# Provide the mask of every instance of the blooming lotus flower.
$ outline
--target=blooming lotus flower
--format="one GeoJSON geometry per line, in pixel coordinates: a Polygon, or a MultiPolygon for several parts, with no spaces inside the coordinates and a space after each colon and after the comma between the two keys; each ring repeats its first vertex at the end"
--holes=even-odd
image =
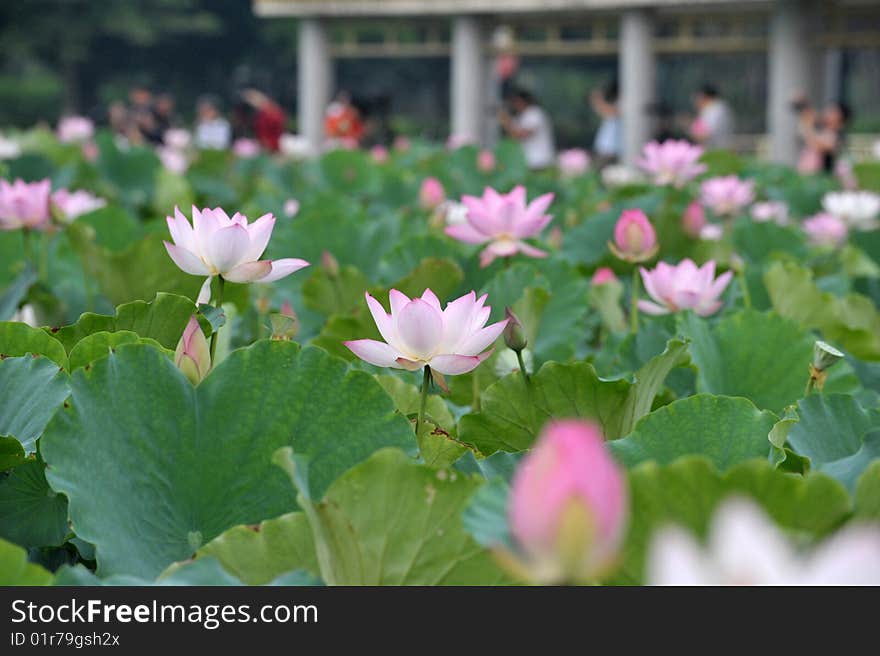
{"type": "Polygon", "coordinates": [[[612,269],[608,267],[599,267],[594,273],[591,279],[591,284],[595,286],[610,283],[618,280],[612,269]]]}
{"type": "Polygon", "coordinates": [[[21,153],[21,148],[17,141],[4,137],[0,134],[0,160],[11,159],[17,158],[21,153]]]}
{"type": "Polygon", "coordinates": [[[44,230],[50,226],[50,208],[49,204],[51,187],[51,183],[48,178],[38,182],[26,183],[22,179],[17,179],[11,184],[0,178],[0,230],[12,230],[22,228],[44,230]]]}
{"type": "Polygon", "coordinates": [[[580,176],[587,172],[590,164],[590,158],[587,152],[582,149],[568,149],[559,153],[558,158],[558,165],[561,175],[565,178],[571,178],[580,176]]]}
{"type": "Polygon", "coordinates": [[[482,150],[478,153],[477,160],[477,166],[480,171],[485,172],[491,172],[496,167],[496,161],[494,153],[489,150],[482,150]]]}
{"type": "Polygon", "coordinates": [[[181,128],[171,128],[166,130],[163,136],[163,143],[168,147],[177,150],[183,150],[189,147],[192,139],[190,132],[181,128]]]}
{"type": "Polygon", "coordinates": [[[640,273],[645,289],[656,303],[645,300],[638,301],[638,308],[648,314],[659,315],[686,309],[691,309],[701,316],[708,316],[718,311],[722,304],[720,296],[732,278],[733,273],[729,271],[715,278],[716,262],[710,261],[699,268],[691,259],[685,259],[675,266],[660,261],[653,270],[649,271],[641,266],[640,273]]]}
{"type": "Polygon", "coordinates": [[[682,217],[682,227],[685,233],[694,238],[698,238],[702,229],[707,223],[705,212],[701,204],[696,201],[692,201],[687,207],[682,217]]]}
{"type": "Polygon", "coordinates": [[[256,140],[247,138],[240,138],[235,140],[232,146],[232,150],[235,156],[244,159],[250,159],[260,155],[260,145],[256,140]]]}
{"type": "Polygon", "coordinates": [[[631,185],[639,184],[643,182],[643,178],[639,171],[633,168],[620,164],[612,164],[603,168],[601,172],[602,181],[605,186],[610,188],[623,187],[631,185]]]}
{"type": "Polygon", "coordinates": [[[383,341],[364,339],[343,342],[353,353],[363,360],[377,366],[413,370],[429,366],[441,374],[450,375],[464,374],[472,370],[492,354],[492,349],[486,350],[501,334],[508,320],[485,326],[492,308],[485,306],[486,294],[479,298],[472,292],[450,302],[442,309],[439,300],[430,289],[426,289],[422,296],[411,299],[393,288],[390,292],[391,315],[387,314],[381,304],[367,292],[366,301],[383,341]]]}
{"type": "Polygon", "coordinates": [[[438,207],[445,201],[445,191],[441,182],[436,177],[428,177],[423,180],[419,192],[419,197],[420,205],[426,209],[433,209],[438,207]]]}
{"type": "Polygon", "coordinates": [[[56,210],[62,222],[67,223],[71,222],[80,216],[91,212],[106,206],[106,200],[95,196],[89,192],[84,190],[79,190],[71,192],[66,189],[60,189],[51,194],[51,204],[56,210]]]}
{"type": "Polygon", "coordinates": [[[385,146],[381,145],[376,145],[371,148],[370,154],[374,162],[379,164],[387,162],[389,158],[389,154],[388,150],[385,146]]]}
{"type": "Polygon", "coordinates": [[[208,373],[211,367],[211,361],[209,344],[195,316],[191,316],[182,336],[177,345],[174,358],[175,364],[194,385],[199,383],[208,373]]]}
{"type": "Polygon", "coordinates": [[[446,234],[465,243],[480,244],[489,243],[480,256],[481,266],[486,267],[497,257],[509,257],[519,252],[531,257],[547,257],[545,252],[530,245],[522,240],[538,235],[552,219],[552,216],[544,213],[554,198],[552,193],[544,194],[527,204],[526,191],[523,186],[518,186],[505,195],[487,187],[482,197],[464,196],[461,202],[468,208],[467,223],[446,226],[446,234]]]}
{"type": "Polygon", "coordinates": [[[305,159],[314,154],[312,146],[308,138],[302,135],[286,133],[279,138],[279,151],[286,157],[298,160],[305,159]]]}
{"type": "Polygon", "coordinates": [[[512,534],[525,555],[527,568],[532,578],[539,583],[577,583],[594,581],[606,574],[616,559],[624,537],[628,516],[628,501],[624,475],[607,450],[601,433],[596,424],[573,420],[553,422],[546,427],[531,452],[523,458],[513,477],[510,496],[509,517],[512,534]]]}
{"type": "Polygon", "coordinates": [[[710,224],[708,223],[701,228],[698,237],[704,241],[720,241],[723,237],[724,233],[723,226],[716,224],[710,224]]]}
{"type": "Polygon", "coordinates": [[[729,216],[737,213],[752,202],[754,195],[752,181],[742,180],[735,175],[711,178],[701,184],[701,202],[718,216],[729,216]]]}
{"type": "Polygon", "coordinates": [[[474,138],[465,135],[453,134],[447,138],[446,146],[448,150],[457,150],[461,148],[474,143],[474,138]]]}
{"type": "Polygon", "coordinates": [[[825,211],[845,221],[849,227],[858,230],[871,230],[877,226],[876,218],[880,210],[880,195],[867,191],[845,191],[843,192],[830,192],[825,194],[822,200],[822,205],[825,211]]]}
{"type": "Polygon", "coordinates": [[[302,259],[290,258],[275,260],[259,260],[268,245],[276,219],[269,213],[249,224],[246,216],[236,213],[230,218],[221,208],[199,210],[192,206],[192,226],[179,209],[175,208],[174,217],[166,217],[173,243],[164,242],[169,255],[178,267],[192,275],[207,276],[203,290],[210,287],[210,278],[218,274],[227,281],[240,283],[255,282],[268,283],[285,277],[310,264],[302,259]]]}
{"type": "Polygon", "coordinates": [[[672,185],[679,188],[705,171],[707,167],[699,162],[704,152],[702,147],[694,145],[685,140],[669,139],[661,143],[654,141],[645,144],[641,158],[638,162],[639,167],[652,177],[654,184],[661,185],[672,185]]]}
{"type": "Polygon", "coordinates": [[[772,221],[780,225],[786,225],[788,222],[788,206],[785,202],[779,201],[764,201],[753,204],[750,211],[751,218],[757,222],[767,222],[772,221]]]}
{"type": "Polygon", "coordinates": [[[842,219],[827,213],[820,213],[803,221],[801,226],[811,243],[817,246],[824,247],[836,247],[841,245],[846,241],[848,234],[848,228],[846,222],[842,219]]]}
{"type": "Polygon", "coordinates": [[[466,223],[467,221],[468,208],[464,204],[453,201],[445,201],[438,209],[446,225],[454,225],[466,223]]]}
{"type": "Polygon", "coordinates": [[[59,140],[65,143],[78,142],[83,142],[91,139],[94,134],[94,122],[87,118],[82,116],[68,116],[60,119],[57,128],[57,135],[59,140]]]}
{"type": "Polygon", "coordinates": [[[164,168],[170,172],[179,175],[183,174],[189,167],[189,162],[186,154],[182,151],[166,146],[157,148],[156,152],[164,168]]]}
{"type": "Polygon", "coordinates": [[[609,247],[615,256],[629,262],[639,262],[647,260],[655,256],[659,247],[654,228],[643,211],[638,209],[624,210],[615,225],[614,234],[614,242],[609,242],[609,247]]]}
{"type": "Polygon", "coordinates": [[[290,198],[285,201],[283,207],[283,211],[285,215],[289,218],[295,217],[298,213],[300,208],[300,204],[298,200],[294,198],[290,198]]]}
{"type": "Polygon", "coordinates": [[[724,502],[715,513],[710,529],[707,547],[703,548],[692,535],[677,528],[665,528],[653,539],[648,558],[648,583],[655,585],[880,585],[880,528],[867,525],[849,525],[815,548],[805,552],[794,548],[764,511],[751,501],[732,499],[724,502]]]}

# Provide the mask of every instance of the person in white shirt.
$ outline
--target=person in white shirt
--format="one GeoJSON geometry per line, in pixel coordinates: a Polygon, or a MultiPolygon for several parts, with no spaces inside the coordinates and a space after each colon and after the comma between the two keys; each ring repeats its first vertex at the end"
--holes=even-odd
{"type": "Polygon", "coordinates": [[[696,95],[694,100],[698,115],[691,127],[691,136],[694,140],[708,148],[730,148],[733,132],[733,117],[729,106],[719,95],[717,88],[711,84],[704,84],[696,95]]]}
{"type": "Polygon", "coordinates": [[[618,88],[616,82],[612,82],[603,90],[596,89],[592,91],[589,98],[592,108],[601,119],[600,125],[594,139],[593,152],[599,167],[616,162],[620,157],[622,146],[622,134],[621,123],[617,104],[618,88]]]}
{"type": "Polygon", "coordinates": [[[198,148],[224,150],[229,147],[231,140],[231,128],[229,123],[220,113],[218,107],[219,103],[213,98],[206,96],[199,99],[197,109],[198,120],[195,129],[195,143],[198,148]]]}
{"type": "Polygon", "coordinates": [[[521,143],[524,153],[527,165],[531,169],[541,169],[555,165],[556,156],[555,145],[552,125],[548,115],[536,102],[534,98],[529,92],[522,90],[515,90],[512,95],[510,103],[516,116],[511,116],[503,110],[499,115],[499,122],[506,133],[521,143]]]}

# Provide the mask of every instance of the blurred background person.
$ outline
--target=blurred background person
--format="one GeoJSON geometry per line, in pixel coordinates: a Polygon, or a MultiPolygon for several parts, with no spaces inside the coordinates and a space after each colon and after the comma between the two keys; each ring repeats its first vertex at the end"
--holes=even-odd
{"type": "Polygon", "coordinates": [[[531,169],[540,169],[554,166],[556,156],[553,129],[549,116],[539,105],[531,93],[522,89],[512,91],[509,101],[512,114],[503,108],[499,113],[498,119],[504,132],[522,145],[527,165],[531,169]]]}
{"type": "Polygon", "coordinates": [[[197,120],[195,128],[195,142],[197,147],[204,149],[227,149],[231,142],[232,130],[229,122],[221,115],[219,101],[215,96],[205,95],[200,98],[197,105],[197,120]]]}
{"type": "Polygon", "coordinates": [[[365,134],[365,126],[359,110],[353,103],[350,94],[344,90],[340,90],[326,109],[324,125],[327,138],[340,141],[355,146],[359,145],[365,134]]]}
{"type": "Polygon", "coordinates": [[[617,162],[620,158],[622,147],[622,126],[618,106],[618,85],[616,81],[612,81],[603,89],[595,89],[590,93],[589,100],[592,109],[600,118],[600,124],[596,132],[593,144],[593,151],[595,160],[600,168],[608,164],[617,162]]]}
{"type": "Polygon", "coordinates": [[[156,124],[156,128],[163,137],[169,128],[173,127],[175,123],[175,101],[173,96],[169,93],[162,93],[157,96],[154,103],[153,112],[156,124]]]}
{"type": "Polygon", "coordinates": [[[721,98],[716,86],[710,83],[704,83],[694,97],[694,103],[697,115],[691,126],[690,135],[692,139],[708,148],[728,148],[731,144],[733,132],[733,114],[728,104],[721,98]]]}
{"type": "Polygon", "coordinates": [[[843,102],[833,102],[819,115],[816,111],[805,99],[801,98],[792,103],[793,110],[797,113],[799,134],[803,144],[797,167],[799,172],[809,174],[822,172],[831,174],[835,172],[835,168],[845,146],[845,130],[851,114],[849,107],[843,102]]]}
{"type": "Polygon", "coordinates": [[[129,139],[134,143],[147,143],[156,145],[162,142],[162,132],[159,127],[154,109],[152,92],[147,86],[138,84],[132,87],[129,92],[129,118],[131,125],[129,132],[129,139]]]}
{"type": "Polygon", "coordinates": [[[286,115],[283,109],[274,101],[261,91],[250,88],[241,92],[242,100],[253,110],[251,124],[254,136],[263,149],[276,153],[279,149],[279,140],[285,129],[286,115]]]}

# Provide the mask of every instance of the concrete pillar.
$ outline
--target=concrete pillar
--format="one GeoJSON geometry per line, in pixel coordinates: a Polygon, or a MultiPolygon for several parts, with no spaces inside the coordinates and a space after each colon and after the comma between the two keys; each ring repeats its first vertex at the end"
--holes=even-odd
{"type": "Polygon", "coordinates": [[[642,9],[626,10],[621,17],[619,48],[619,69],[620,91],[619,105],[621,115],[623,139],[623,163],[632,166],[638,158],[644,144],[651,139],[653,131],[653,122],[649,107],[655,101],[655,57],[653,45],[654,24],[652,12],[642,9]]]}
{"type": "Polygon", "coordinates": [[[808,41],[807,3],[796,0],[777,0],[773,7],[770,25],[768,56],[768,114],[767,119],[769,143],[769,157],[771,161],[787,164],[796,164],[799,147],[797,119],[790,104],[799,95],[812,96],[810,66],[812,60],[808,41]]]}
{"type": "Polygon", "coordinates": [[[451,93],[451,134],[473,141],[482,141],[484,134],[484,114],[486,110],[486,102],[485,63],[482,52],[482,27],[478,18],[470,16],[462,17],[453,18],[452,31],[451,93]]]}
{"type": "Polygon", "coordinates": [[[324,141],[324,114],[332,95],[334,82],[333,63],[330,55],[329,44],[324,23],[318,19],[302,19],[299,24],[298,59],[298,115],[299,133],[307,138],[314,153],[318,153],[324,141]]]}

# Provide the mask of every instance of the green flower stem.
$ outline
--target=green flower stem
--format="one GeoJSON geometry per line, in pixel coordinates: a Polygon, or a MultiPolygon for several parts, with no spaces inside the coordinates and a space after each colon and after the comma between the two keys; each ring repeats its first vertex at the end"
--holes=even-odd
{"type": "MultiPolygon", "coordinates": [[[[215,301],[215,307],[222,309],[223,298],[224,296],[225,281],[222,276],[218,276],[218,292],[215,301]]],[[[210,344],[210,354],[211,366],[213,367],[215,360],[216,345],[219,329],[212,333],[210,344]]]]}
{"type": "Polygon", "coordinates": [[[634,336],[638,330],[638,306],[639,284],[639,276],[638,267],[634,265],[632,281],[632,290],[630,314],[630,324],[631,332],[634,336]]]}
{"type": "Polygon", "coordinates": [[[807,383],[804,395],[805,397],[809,396],[812,392],[814,388],[815,382],[815,378],[811,375],[807,383]]]}
{"type": "MultiPolygon", "coordinates": [[[[27,262],[33,265],[37,265],[33,257],[31,231],[27,228],[22,228],[23,244],[23,254],[27,262]]],[[[34,266],[35,270],[36,266],[34,266]]]]}
{"type": "Polygon", "coordinates": [[[752,306],[750,294],[745,274],[745,270],[743,267],[739,267],[737,274],[742,294],[743,302],[746,309],[751,309],[752,306]]]}
{"type": "Polygon", "coordinates": [[[430,366],[425,365],[424,370],[419,411],[416,422],[416,434],[418,437],[420,426],[424,420],[426,409],[429,390],[432,377],[430,366]]]}
{"type": "Polygon", "coordinates": [[[530,377],[527,371],[522,354],[522,350],[515,350],[520,370],[523,376],[525,382],[527,386],[530,386],[530,377]]]}
{"type": "Polygon", "coordinates": [[[40,250],[38,274],[41,281],[48,282],[49,257],[50,245],[50,237],[48,232],[45,231],[41,233],[40,242],[40,250]]]}

